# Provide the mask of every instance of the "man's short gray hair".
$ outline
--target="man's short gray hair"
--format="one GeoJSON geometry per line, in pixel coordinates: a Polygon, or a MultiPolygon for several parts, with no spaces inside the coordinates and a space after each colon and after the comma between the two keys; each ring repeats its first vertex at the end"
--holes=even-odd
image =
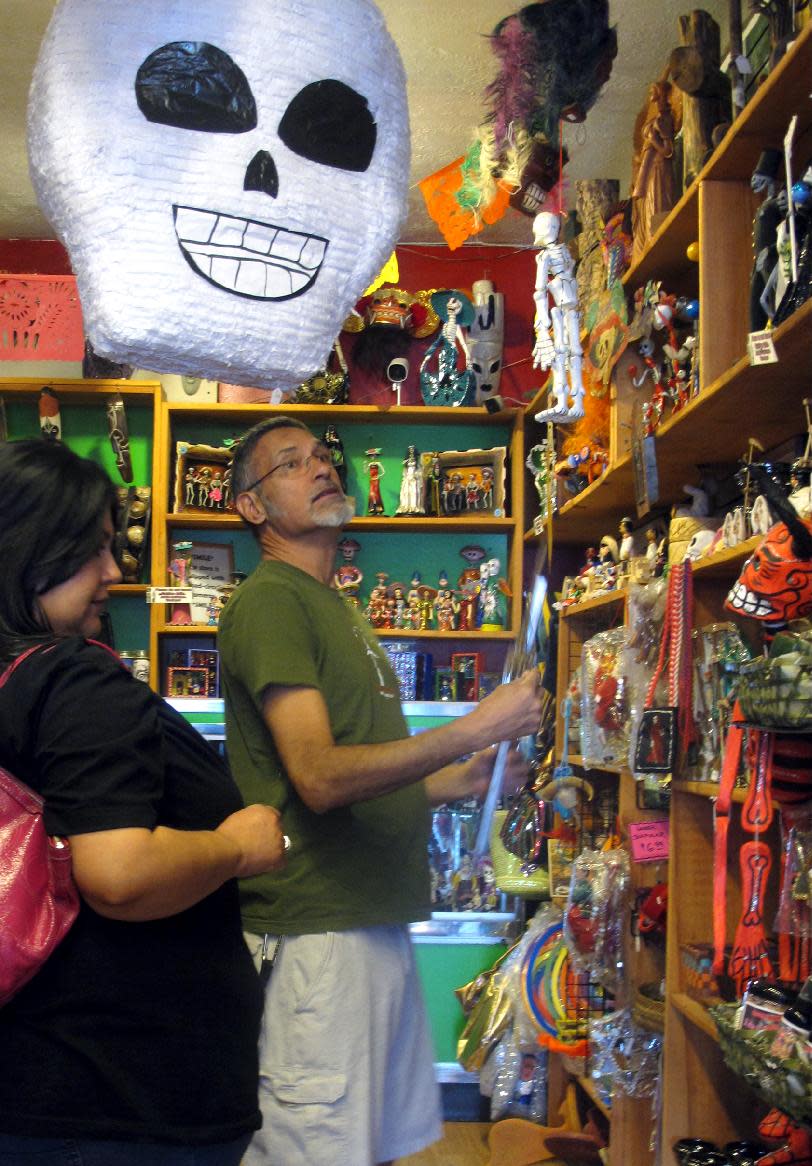
{"type": "Polygon", "coordinates": [[[232,457],[232,490],[235,498],[241,493],[245,492],[258,476],[254,462],[254,452],[259,441],[269,432],[283,428],[295,428],[310,433],[308,427],[298,418],[276,415],[264,419],[256,424],[244,434],[235,447],[232,457]]]}

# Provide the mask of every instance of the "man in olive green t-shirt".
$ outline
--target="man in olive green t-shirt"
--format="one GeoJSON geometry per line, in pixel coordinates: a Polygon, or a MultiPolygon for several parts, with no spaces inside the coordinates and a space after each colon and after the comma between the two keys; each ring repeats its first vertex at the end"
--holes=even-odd
{"type": "Polygon", "coordinates": [[[236,507],[257,538],[262,561],[224,608],[219,633],[229,761],[246,800],[274,805],[292,843],[285,872],[245,881],[242,919],[255,955],[279,951],[268,983],[261,1047],[261,1101],[265,1122],[244,1160],[245,1166],[379,1166],[417,1151],[441,1135],[430,1042],[406,924],[430,915],[427,845],[430,806],[485,793],[491,773],[494,743],[536,732],[542,706],[535,672],[499,688],[465,717],[410,738],[392,670],[371,629],[332,586],[337,541],[354,508],[343,493],[329,451],[295,418],[266,418],[245,435],[235,451],[232,478],[236,507]]]}

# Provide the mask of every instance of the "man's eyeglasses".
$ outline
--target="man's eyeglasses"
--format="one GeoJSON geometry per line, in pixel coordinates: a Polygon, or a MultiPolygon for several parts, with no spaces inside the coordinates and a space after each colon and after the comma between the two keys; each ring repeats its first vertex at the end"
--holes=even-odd
{"type": "Polygon", "coordinates": [[[283,460],[269,470],[244,489],[246,493],[254,489],[267,478],[278,472],[284,478],[296,478],[305,474],[314,460],[323,467],[333,467],[333,461],[330,451],[325,447],[317,447],[309,455],[297,454],[286,455],[283,460]]]}

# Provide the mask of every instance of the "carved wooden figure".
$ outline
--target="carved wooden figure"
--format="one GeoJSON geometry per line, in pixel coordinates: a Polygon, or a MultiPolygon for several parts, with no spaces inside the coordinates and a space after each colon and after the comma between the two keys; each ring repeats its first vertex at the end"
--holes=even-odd
{"type": "Polygon", "coordinates": [[[697,175],[708,158],[725,127],[730,123],[730,88],[728,79],[721,71],[720,29],[718,23],[704,10],[695,10],[679,17],[681,46],[672,51],[669,67],[670,78],[683,94],[683,188],[687,188],[697,175]]]}

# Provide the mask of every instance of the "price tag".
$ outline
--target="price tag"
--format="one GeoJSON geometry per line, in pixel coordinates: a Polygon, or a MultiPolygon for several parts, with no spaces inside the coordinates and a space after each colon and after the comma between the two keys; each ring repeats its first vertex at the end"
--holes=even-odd
{"type": "Polygon", "coordinates": [[[748,335],[747,346],[750,365],[764,365],[778,362],[778,357],[775,349],[771,331],[765,330],[757,332],[753,332],[748,335]]]}
{"type": "Polygon", "coordinates": [[[629,823],[628,828],[633,861],[642,863],[647,862],[658,862],[667,860],[669,855],[669,819],[665,818],[633,823],[629,823]]]}
{"type": "Polygon", "coordinates": [[[150,604],[154,603],[189,604],[192,602],[193,591],[191,588],[171,587],[151,587],[147,589],[146,598],[146,602],[150,604]]]}

